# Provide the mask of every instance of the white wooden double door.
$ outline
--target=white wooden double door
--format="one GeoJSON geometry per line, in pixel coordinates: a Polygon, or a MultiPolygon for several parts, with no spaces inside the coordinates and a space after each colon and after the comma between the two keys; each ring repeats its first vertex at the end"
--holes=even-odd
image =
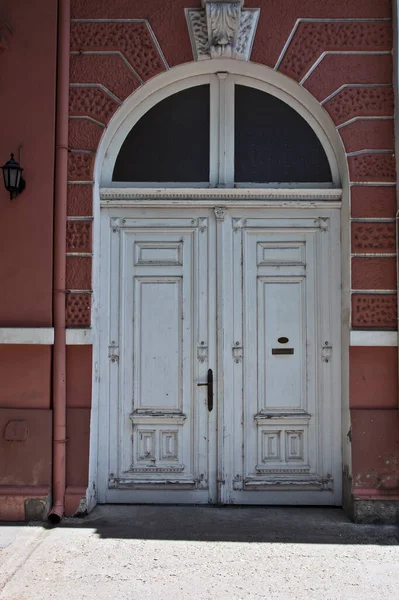
{"type": "Polygon", "coordinates": [[[133,503],[341,504],[340,363],[340,293],[339,210],[214,207],[183,208],[121,208],[102,211],[102,347],[100,423],[99,502],[133,503]],[[213,391],[208,377],[213,374],[213,391]]]}

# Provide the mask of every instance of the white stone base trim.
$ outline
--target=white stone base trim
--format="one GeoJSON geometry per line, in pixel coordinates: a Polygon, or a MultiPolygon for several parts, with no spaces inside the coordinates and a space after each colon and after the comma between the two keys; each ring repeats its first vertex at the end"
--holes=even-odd
{"type": "Polygon", "coordinates": [[[54,328],[12,328],[4,327],[0,329],[0,344],[15,344],[38,345],[54,345],[54,328]]]}
{"type": "MultiPolygon", "coordinates": [[[[0,329],[0,344],[41,345],[54,345],[54,328],[12,328],[4,327],[0,329]]],[[[372,330],[374,331],[351,331],[350,336],[350,346],[389,346],[394,347],[398,346],[398,332],[384,331],[372,330]]],[[[80,329],[70,328],[66,330],[66,345],[92,345],[92,328],[80,329]]]]}
{"type": "Polygon", "coordinates": [[[350,336],[350,346],[373,346],[380,347],[387,346],[394,347],[398,346],[398,333],[390,331],[351,331],[350,336]]]}
{"type": "MultiPolygon", "coordinates": [[[[19,345],[54,345],[54,328],[12,328],[4,327],[0,329],[0,344],[19,345]]],[[[92,329],[72,329],[66,329],[66,345],[92,345],[92,329]]]]}
{"type": "Polygon", "coordinates": [[[89,329],[76,329],[72,328],[66,330],[66,345],[92,345],[92,330],[88,328],[89,329]]]}

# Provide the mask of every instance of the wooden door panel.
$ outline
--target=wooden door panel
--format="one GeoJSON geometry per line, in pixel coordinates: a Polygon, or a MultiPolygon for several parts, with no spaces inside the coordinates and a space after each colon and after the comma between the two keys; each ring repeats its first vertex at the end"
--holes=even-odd
{"type": "Polygon", "coordinates": [[[119,433],[119,440],[110,440],[110,471],[107,501],[146,502],[208,502],[210,493],[210,470],[214,481],[214,458],[210,459],[215,437],[214,424],[210,423],[204,389],[196,384],[205,379],[209,364],[209,346],[215,354],[213,325],[208,322],[212,315],[208,268],[209,237],[208,216],[189,215],[185,218],[175,215],[163,218],[150,211],[148,216],[119,219],[120,244],[115,244],[111,256],[111,276],[114,267],[119,272],[118,283],[119,293],[112,296],[111,319],[116,322],[110,329],[119,340],[111,340],[119,353],[118,378],[111,382],[110,417],[113,424],[111,432],[119,433]]]}
{"type": "Polygon", "coordinates": [[[249,209],[243,218],[237,208],[221,209],[129,209],[126,215],[121,211],[105,221],[109,231],[109,300],[108,347],[110,362],[109,379],[102,392],[108,395],[109,414],[107,474],[103,501],[159,503],[324,504],[340,504],[340,436],[339,413],[340,378],[339,291],[339,212],[322,212],[320,217],[303,210],[274,212],[263,208],[249,209]],[[208,412],[206,380],[209,367],[214,371],[214,411],[208,412]]]}
{"type": "MultiPolygon", "coordinates": [[[[340,483],[336,480],[340,462],[336,443],[333,457],[333,436],[337,426],[337,408],[340,396],[334,398],[328,366],[322,361],[323,349],[332,334],[332,319],[339,316],[339,282],[331,282],[331,231],[328,218],[264,218],[259,210],[257,219],[254,211],[244,217],[234,215],[226,224],[231,232],[226,239],[233,249],[231,264],[232,277],[231,292],[233,296],[231,316],[225,315],[224,322],[228,338],[229,320],[233,319],[234,339],[240,338],[242,360],[230,362],[226,352],[225,363],[226,377],[231,373],[232,386],[227,386],[235,407],[225,414],[234,423],[228,427],[235,432],[233,456],[225,456],[225,462],[223,502],[258,504],[332,504],[340,499],[340,483]]],[[[335,266],[340,256],[334,256],[335,266]]]]}

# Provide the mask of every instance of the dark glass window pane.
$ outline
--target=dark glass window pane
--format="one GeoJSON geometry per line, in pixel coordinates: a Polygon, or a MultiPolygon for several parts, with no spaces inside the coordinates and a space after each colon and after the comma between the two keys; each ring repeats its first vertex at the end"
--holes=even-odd
{"type": "Polygon", "coordinates": [[[113,181],[140,182],[209,182],[210,131],[209,85],[201,85],[177,93],[165,99],[148,111],[137,123],[124,141],[116,161],[113,173],[113,181]]]}
{"type": "Polygon", "coordinates": [[[331,182],[332,178],[328,160],[321,144],[310,125],[292,108],[274,96],[247,86],[235,85],[235,182],[267,183],[294,182],[331,182]]]}

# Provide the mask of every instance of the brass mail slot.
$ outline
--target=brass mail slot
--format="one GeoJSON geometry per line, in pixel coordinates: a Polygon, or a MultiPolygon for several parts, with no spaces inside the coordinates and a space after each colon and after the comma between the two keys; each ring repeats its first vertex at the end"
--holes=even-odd
{"type": "Polygon", "coordinates": [[[272,354],[275,355],[293,355],[294,353],[294,349],[292,348],[273,348],[272,350],[272,354]]]}

